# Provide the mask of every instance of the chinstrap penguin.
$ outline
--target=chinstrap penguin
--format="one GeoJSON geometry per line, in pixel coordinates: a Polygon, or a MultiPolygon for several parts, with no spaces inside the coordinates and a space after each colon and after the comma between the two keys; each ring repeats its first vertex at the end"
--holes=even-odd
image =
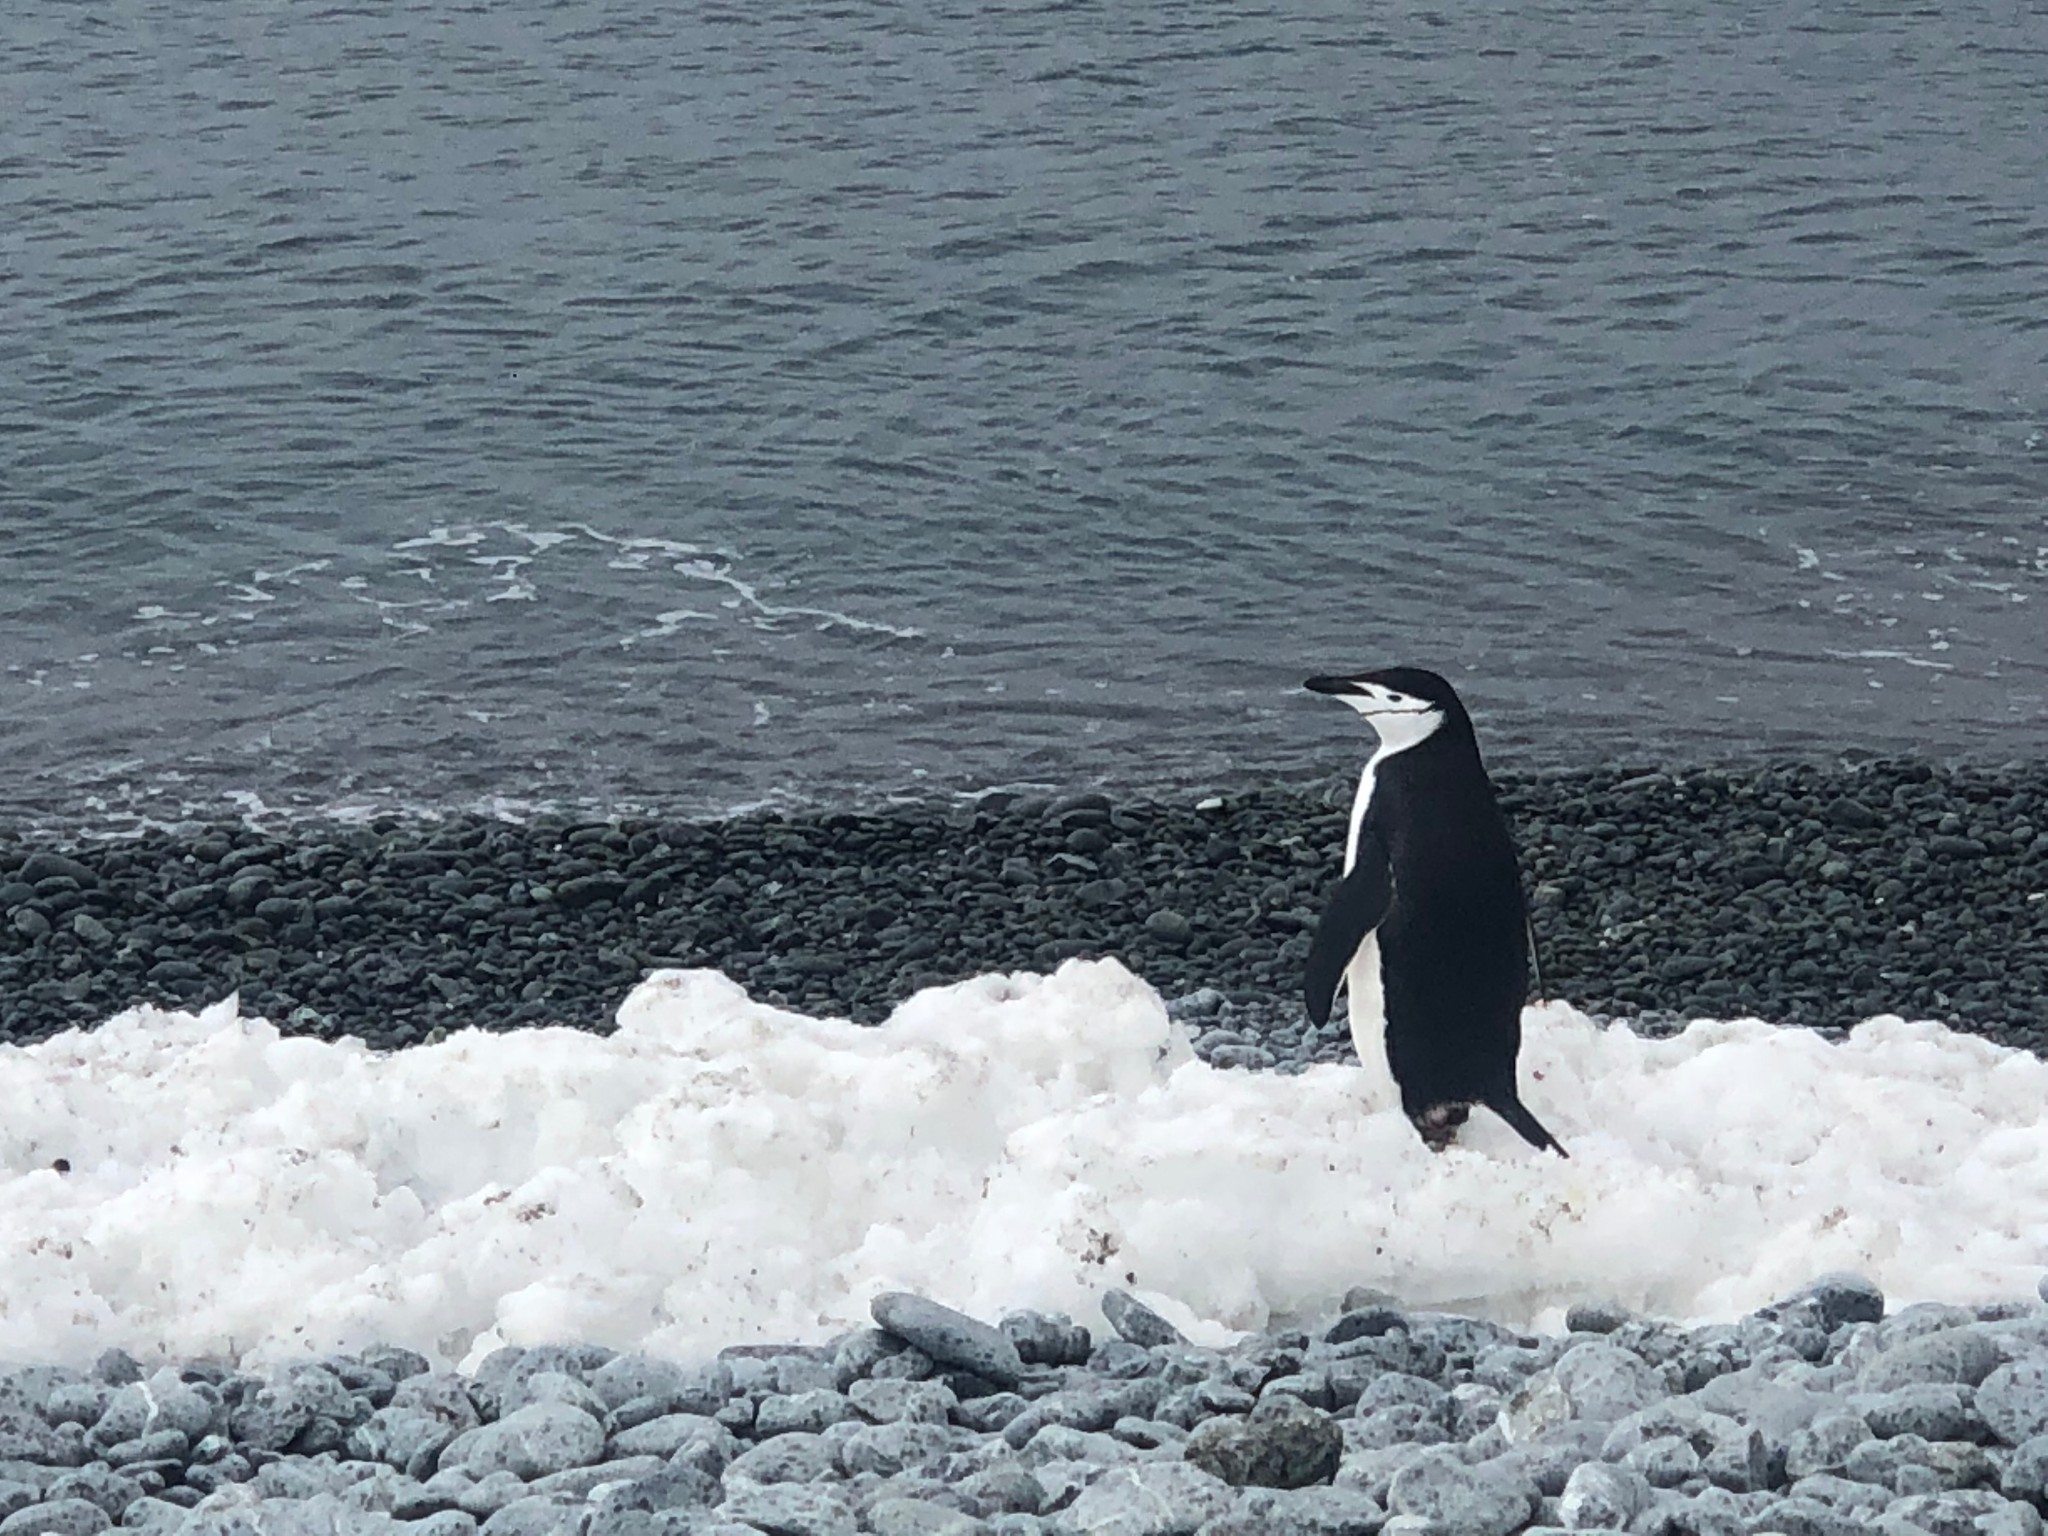
{"type": "Polygon", "coordinates": [[[1339,983],[1348,986],[1353,1043],[1369,1072],[1383,1064],[1421,1138],[1436,1151],[1448,1145],[1476,1102],[1490,1108],[1536,1148],[1565,1151],[1519,1099],[1516,1076],[1521,1014],[1529,979],[1528,920],[1513,841],[1480,757],[1470,718],[1450,683],[1431,671],[1400,667],[1351,675],[1310,677],[1304,687],[1340,699],[1368,719],[1380,742],[1364,768],[1350,816],[1343,870],[1311,944],[1304,981],[1308,1013],[1318,1026],[1328,1020],[1339,983]]]}

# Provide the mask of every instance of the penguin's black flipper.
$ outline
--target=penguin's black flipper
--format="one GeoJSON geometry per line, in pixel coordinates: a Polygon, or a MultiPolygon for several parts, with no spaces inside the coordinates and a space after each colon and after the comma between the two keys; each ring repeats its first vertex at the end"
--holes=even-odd
{"type": "Polygon", "coordinates": [[[1350,872],[1336,885],[1312,940],[1305,971],[1305,998],[1308,1015],[1317,1027],[1327,1023],[1339,983],[1361,944],[1382,922],[1390,905],[1393,887],[1390,864],[1384,846],[1369,828],[1362,831],[1355,862],[1350,872]]]}
{"type": "Polygon", "coordinates": [[[1521,1102],[1514,1087],[1510,1085],[1490,1092],[1482,1102],[1534,1147],[1540,1150],[1550,1150],[1567,1159],[1569,1155],[1561,1145],[1521,1102]]]}

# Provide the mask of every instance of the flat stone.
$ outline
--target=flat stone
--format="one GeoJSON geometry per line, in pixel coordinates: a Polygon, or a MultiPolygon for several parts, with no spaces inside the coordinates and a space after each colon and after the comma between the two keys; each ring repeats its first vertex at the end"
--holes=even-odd
{"type": "Polygon", "coordinates": [[[1104,1293],[1101,1304],[1105,1317],[1120,1336],[1129,1342],[1144,1348],[1185,1345],[1187,1341],[1184,1335],[1157,1312],[1122,1290],[1113,1288],[1104,1293]]]}
{"type": "Polygon", "coordinates": [[[870,1310],[876,1323],[937,1361],[969,1371],[1004,1389],[1015,1389],[1023,1375],[1023,1363],[1014,1344],[1000,1330],[943,1305],[907,1292],[885,1292],[873,1299],[870,1310]]]}

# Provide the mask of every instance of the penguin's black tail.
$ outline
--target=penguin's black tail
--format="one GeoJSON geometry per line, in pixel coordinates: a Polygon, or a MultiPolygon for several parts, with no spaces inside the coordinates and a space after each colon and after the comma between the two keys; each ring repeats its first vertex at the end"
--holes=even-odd
{"type": "Polygon", "coordinates": [[[1567,1159],[1569,1155],[1556,1139],[1521,1102],[1514,1087],[1511,1083],[1490,1093],[1481,1101],[1533,1146],[1540,1150],[1550,1150],[1567,1159]]]}

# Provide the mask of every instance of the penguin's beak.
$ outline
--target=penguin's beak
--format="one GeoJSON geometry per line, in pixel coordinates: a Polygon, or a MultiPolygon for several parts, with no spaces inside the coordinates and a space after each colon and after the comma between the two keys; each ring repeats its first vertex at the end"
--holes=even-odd
{"type": "Polygon", "coordinates": [[[1304,681],[1303,688],[1316,693],[1337,696],[1356,696],[1363,692],[1354,682],[1346,678],[1326,675],[1312,677],[1304,681]]]}

